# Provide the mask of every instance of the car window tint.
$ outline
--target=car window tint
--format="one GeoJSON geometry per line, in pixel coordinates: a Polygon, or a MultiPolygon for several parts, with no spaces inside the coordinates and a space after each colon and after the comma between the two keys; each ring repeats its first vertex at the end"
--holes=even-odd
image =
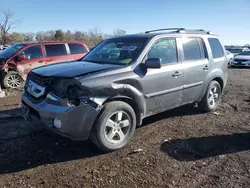
{"type": "Polygon", "coordinates": [[[133,37],[123,38],[116,37],[118,38],[107,39],[102,42],[98,45],[89,53],[83,58],[83,62],[84,61],[107,64],[113,64],[126,65],[131,63],[135,61],[141,53],[145,46],[147,42],[148,38],[137,38],[133,37]]]}
{"type": "Polygon", "coordinates": [[[201,39],[197,38],[185,38],[187,39],[183,39],[182,42],[183,47],[184,59],[185,61],[196,60],[204,59],[206,54],[205,52],[204,45],[199,45],[203,43],[202,42],[201,39]]]}
{"type": "Polygon", "coordinates": [[[83,45],[79,44],[68,44],[70,51],[71,54],[78,54],[87,53],[87,50],[83,45]]]}
{"type": "Polygon", "coordinates": [[[37,46],[32,46],[27,48],[23,51],[19,54],[26,56],[24,57],[27,59],[37,59],[42,58],[43,55],[42,54],[41,46],[39,45],[35,45],[37,46]]]}
{"type": "Polygon", "coordinates": [[[65,49],[65,44],[47,44],[49,45],[45,45],[46,53],[47,57],[58,56],[60,56],[67,55],[66,48],[65,49]]]}
{"type": "Polygon", "coordinates": [[[164,38],[166,39],[161,39],[159,40],[154,44],[153,45],[149,51],[147,55],[147,58],[160,58],[163,64],[173,63],[178,61],[177,55],[176,40],[173,38],[164,38]]]}
{"type": "Polygon", "coordinates": [[[213,58],[219,58],[224,56],[224,54],[222,46],[220,42],[217,38],[210,38],[208,39],[212,52],[213,58]]]}

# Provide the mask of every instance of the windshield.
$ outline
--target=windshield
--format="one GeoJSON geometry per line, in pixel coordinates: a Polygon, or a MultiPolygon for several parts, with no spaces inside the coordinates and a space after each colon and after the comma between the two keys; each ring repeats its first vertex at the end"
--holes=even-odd
{"type": "Polygon", "coordinates": [[[12,56],[14,54],[20,49],[24,46],[26,45],[24,44],[17,44],[12,46],[11,46],[2,51],[0,51],[0,57],[3,57],[8,58],[12,56]]]}
{"type": "Polygon", "coordinates": [[[250,51],[245,51],[238,54],[239,55],[250,55],[250,51]]]}
{"type": "Polygon", "coordinates": [[[109,39],[105,40],[96,47],[88,54],[83,58],[83,61],[85,61],[97,63],[118,64],[122,65],[126,65],[136,60],[140,54],[144,47],[148,39],[144,38],[116,38],[114,39],[109,39]]]}

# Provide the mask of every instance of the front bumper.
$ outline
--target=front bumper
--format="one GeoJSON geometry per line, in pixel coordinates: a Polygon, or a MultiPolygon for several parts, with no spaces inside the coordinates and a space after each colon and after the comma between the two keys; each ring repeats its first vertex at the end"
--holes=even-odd
{"type": "Polygon", "coordinates": [[[36,104],[30,100],[28,96],[24,93],[22,100],[22,106],[24,114],[25,119],[33,121],[41,121],[44,128],[48,130],[69,138],[73,140],[84,140],[88,139],[93,124],[98,115],[100,110],[98,110],[87,104],[82,104],[78,106],[71,106],[59,104],[54,103],[48,99],[45,99],[41,102],[36,104]],[[57,119],[61,121],[61,128],[56,128],[54,125],[54,120],[57,119]]]}
{"type": "Polygon", "coordinates": [[[233,67],[250,67],[250,61],[240,62],[242,63],[232,60],[230,65],[233,67]]]}

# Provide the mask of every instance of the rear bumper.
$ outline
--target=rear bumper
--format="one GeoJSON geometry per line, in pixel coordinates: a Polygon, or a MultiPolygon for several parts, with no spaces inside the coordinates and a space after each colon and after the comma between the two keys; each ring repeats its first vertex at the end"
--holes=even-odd
{"type": "Polygon", "coordinates": [[[22,100],[22,106],[24,117],[25,119],[33,121],[40,121],[45,129],[69,138],[73,140],[84,140],[88,139],[93,124],[99,113],[99,110],[94,109],[93,107],[87,104],[76,106],[70,107],[72,106],[53,104],[49,103],[49,101],[45,99],[41,103],[35,104],[24,94],[22,100]],[[56,128],[54,124],[54,119],[60,120],[61,124],[60,128],[56,128]]]}

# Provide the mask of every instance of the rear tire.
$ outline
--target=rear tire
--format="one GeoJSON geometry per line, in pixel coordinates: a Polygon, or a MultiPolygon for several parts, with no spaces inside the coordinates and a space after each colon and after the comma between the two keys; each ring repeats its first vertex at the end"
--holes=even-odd
{"type": "Polygon", "coordinates": [[[202,111],[206,112],[210,112],[216,110],[221,101],[221,98],[222,92],[220,84],[216,81],[212,81],[209,85],[205,94],[202,99],[198,104],[198,106],[202,111]]]}
{"type": "Polygon", "coordinates": [[[93,127],[90,136],[90,138],[94,144],[102,150],[108,152],[120,149],[125,146],[134,134],[136,126],[136,116],[134,111],[132,107],[128,104],[124,102],[118,101],[107,103],[104,107],[104,109],[99,118],[93,127]]]}
{"type": "Polygon", "coordinates": [[[3,83],[5,88],[10,88],[14,89],[23,87],[24,81],[22,78],[17,72],[13,71],[9,71],[4,77],[3,83]]]}

